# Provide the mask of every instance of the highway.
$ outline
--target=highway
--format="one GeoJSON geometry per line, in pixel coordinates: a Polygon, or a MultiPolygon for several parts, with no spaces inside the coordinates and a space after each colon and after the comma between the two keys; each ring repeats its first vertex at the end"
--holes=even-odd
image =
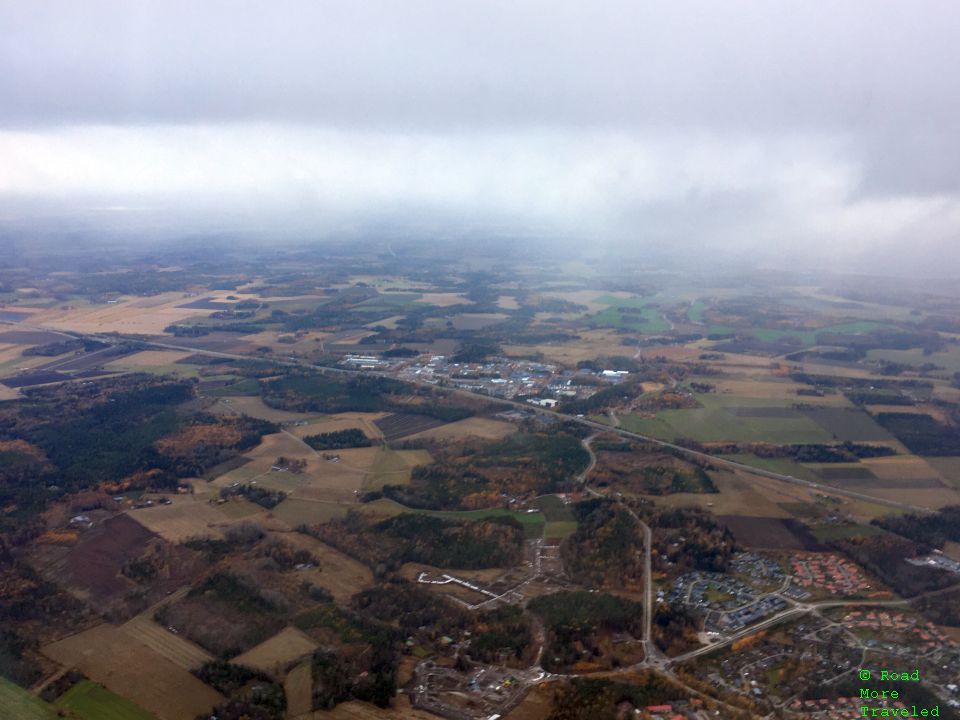
{"type": "MultiPolygon", "coordinates": [[[[739,462],[718,457],[682,446],[671,442],[591,420],[562,413],[556,410],[538,407],[524,402],[494,397],[482,393],[456,388],[443,388],[453,393],[482,398],[489,401],[510,404],[530,412],[561,418],[566,421],[575,422],[599,431],[617,434],[623,437],[643,441],[678,453],[687,458],[710,464],[715,467],[732,469],[804,487],[812,490],[912,512],[925,513],[934,512],[930,508],[873,496],[863,493],[818,483],[752,466],[739,462]]],[[[393,377],[385,373],[317,365],[301,360],[291,359],[261,358],[196,348],[171,343],[151,341],[138,341],[149,347],[188,352],[215,357],[245,361],[254,360],[290,367],[302,367],[322,372],[329,372],[346,375],[374,375],[393,377]]],[[[123,341],[123,339],[92,335],[74,334],[75,337],[93,339],[112,344],[123,341]]],[[[430,387],[439,387],[435,384],[421,381],[404,380],[413,384],[430,387]]],[[[41,327],[36,329],[47,330],[41,327]]]]}

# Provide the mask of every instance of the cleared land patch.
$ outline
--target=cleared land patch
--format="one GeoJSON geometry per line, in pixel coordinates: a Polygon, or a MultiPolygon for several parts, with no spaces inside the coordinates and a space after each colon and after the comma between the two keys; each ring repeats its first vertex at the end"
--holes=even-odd
{"type": "Polygon", "coordinates": [[[277,633],[277,634],[231,660],[232,663],[248,666],[272,674],[293,661],[301,658],[313,652],[318,646],[312,639],[300,630],[289,625],[277,633]]]}
{"type": "Polygon", "coordinates": [[[432,458],[427,450],[393,450],[384,446],[379,451],[370,469],[370,474],[364,483],[364,489],[377,489],[387,484],[396,485],[410,484],[412,470],[415,466],[432,463],[432,458]]]}
{"type": "Polygon", "coordinates": [[[296,718],[311,712],[312,704],[312,671],[310,662],[303,662],[292,669],[287,675],[284,682],[284,690],[287,701],[287,712],[289,717],[296,718]]]}
{"type": "Polygon", "coordinates": [[[328,590],[338,603],[347,603],[355,593],[373,586],[374,580],[372,573],[368,567],[314,537],[297,533],[284,533],[282,538],[299,549],[305,549],[312,553],[319,561],[319,569],[315,568],[303,571],[298,575],[328,590]]]}

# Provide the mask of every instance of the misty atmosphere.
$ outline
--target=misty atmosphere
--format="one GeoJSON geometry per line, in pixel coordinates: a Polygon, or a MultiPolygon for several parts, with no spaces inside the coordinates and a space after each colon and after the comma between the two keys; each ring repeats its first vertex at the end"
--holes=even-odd
{"type": "Polygon", "coordinates": [[[145,0],[35,3],[0,1],[0,720],[834,720],[870,717],[960,717],[960,140],[957,131],[960,6],[946,2],[465,2],[145,0]]]}
{"type": "Polygon", "coordinates": [[[960,60],[954,32],[960,19],[954,3],[842,2],[828,8],[808,3],[518,3],[366,2],[196,3],[178,2],[3,3],[0,7],[0,197],[4,234],[16,236],[38,225],[57,233],[78,225],[92,237],[109,230],[127,237],[222,228],[303,243],[348,232],[373,235],[380,224],[448,238],[464,237],[469,228],[644,249],[667,245],[681,258],[709,252],[812,270],[824,262],[850,270],[948,274],[958,263],[957,93],[949,72],[960,60]]]}

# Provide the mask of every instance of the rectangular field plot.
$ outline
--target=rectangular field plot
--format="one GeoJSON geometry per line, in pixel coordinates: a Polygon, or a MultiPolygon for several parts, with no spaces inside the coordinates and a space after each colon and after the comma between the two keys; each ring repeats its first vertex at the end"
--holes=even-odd
{"type": "Polygon", "coordinates": [[[471,437],[493,440],[499,440],[516,431],[516,426],[508,422],[478,417],[473,417],[442,425],[414,434],[410,438],[428,438],[440,440],[459,440],[471,437]]]}
{"type": "Polygon", "coordinates": [[[737,541],[751,548],[772,549],[812,550],[819,549],[819,544],[810,532],[798,520],[737,515],[724,515],[717,518],[730,529],[737,541]]]}
{"type": "Polygon", "coordinates": [[[311,500],[299,498],[287,498],[271,511],[273,516],[293,528],[303,525],[319,524],[337,518],[343,517],[350,508],[349,504],[311,500]]]}
{"type": "Polygon", "coordinates": [[[723,458],[761,469],[780,474],[812,481],[817,481],[821,479],[819,475],[811,469],[788,458],[764,458],[751,454],[740,453],[742,454],[728,454],[722,455],[723,458]]]}
{"type": "Polygon", "coordinates": [[[394,413],[373,422],[381,432],[385,440],[389,442],[434,428],[443,425],[444,421],[423,415],[403,413],[394,413]]]}
{"type": "Polygon", "coordinates": [[[960,457],[952,456],[942,456],[938,457],[925,458],[925,461],[936,470],[947,483],[953,487],[960,489],[960,457]]]}
{"type": "Polygon", "coordinates": [[[298,629],[288,626],[272,637],[231,660],[232,663],[251,667],[269,673],[275,673],[280,669],[301,658],[312,653],[318,646],[311,638],[298,629]]]}
{"type": "Polygon", "coordinates": [[[830,441],[831,437],[827,431],[807,415],[775,400],[709,395],[696,396],[703,408],[660,411],[653,419],[635,415],[626,415],[620,419],[624,429],[665,439],[688,438],[700,441],[753,441],[777,443],[817,443],[830,441]]]}
{"type": "Polygon", "coordinates": [[[858,480],[874,480],[877,478],[868,468],[852,464],[838,464],[836,465],[809,465],[822,479],[829,481],[858,480]]]}
{"type": "Polygon", "coordinates": [[[57,707],[70,711],[79,720],[156,720],[156,716],[133,703],[88,680],[83,680],[72,687],[56,701],[57,707]]]}
{"type": "Polygon", "coordinates": [[[857,442],[868,441],[894,441],[894,437],[864,412],[856,409],[830,408],[811,408],[803,411],[805,415],[825,430],[829,435],[829,439],[857,442]]]}

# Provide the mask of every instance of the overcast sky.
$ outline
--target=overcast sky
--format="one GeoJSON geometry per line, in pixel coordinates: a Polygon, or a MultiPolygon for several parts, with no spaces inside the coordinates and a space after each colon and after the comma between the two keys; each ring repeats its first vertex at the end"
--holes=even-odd
{"type": "Polygon", "coordinates": [[[308,217],[323,231],[324,218],[358,218],[375,214],[485,218],[598,241],[671,244],[697,252],[723,246],[792,258],[830,257],[847,264],[867,255],[893,266],[960,273],[960,81],[960,3],[913,1],[602,2],[441,0],[265,2],[0,0],[0,201],[7,221],[41,203],[100,212],[133,212],[190,202],[212,214],[256,207],[272,217],[308,217]]]}

